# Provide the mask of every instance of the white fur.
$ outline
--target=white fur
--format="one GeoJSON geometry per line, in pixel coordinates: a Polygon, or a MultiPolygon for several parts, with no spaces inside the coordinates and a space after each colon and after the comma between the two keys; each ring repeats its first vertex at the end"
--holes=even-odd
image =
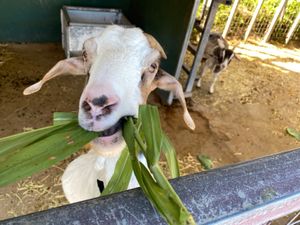
{"type": "Polygon", "coordinates": [[[88,94],[92,90],[97,90],[99,96],[102,94],[108,95],[112,93],[119,99],[119,103],[113,112],[98,122],[94,122],[94,127],[89,126],[90,121],[85,116],[83,111],[79,106],[79,122],[82,127],[88,130],[100,131],[108,128],[115,124],[121,117],[129,115],[137,116],[138,111],[138,107],[142,102],[141,91],[139,85],[144,68],[148,66],[150,60],[146,60],[152,55],[159,55],[150,47],[146,38],[141,30],[137,28],[125,29],[118,26],[111,26],[110,28],[105,30],[100,36],[95,39],[97,44],[97,55],[90,71],[90,79],[81,96],[80,106],[88,94]]]}
{"type": "MultiPolygon", "coordinates": [[[[124,145],[116,145],[115,148],[114,155],[107,155],[103,156],[99,155],[96,150],[92,149],[86,154],[80,156],[71,162],[66,169],[62,177],[62,185],[65,196],[70,203],[86,200],[93,198],[99,197],[100,195],[99,189],[97,183],[97,179],[102,181],[104,183],[104,187],[107,185],[113,174],[115,167],[124,145]]],[[[132,175],[128,188],[129,189],[135,188],[139,186],[139,185],[134,175],[132,175]]],[[[139,159],[146,165],[145,157],[139,159]]]]}

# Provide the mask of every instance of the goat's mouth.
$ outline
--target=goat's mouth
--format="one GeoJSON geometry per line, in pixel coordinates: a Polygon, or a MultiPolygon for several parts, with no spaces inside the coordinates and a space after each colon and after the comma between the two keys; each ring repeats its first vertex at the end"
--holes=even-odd
{"type": "Polygon", "coordinates": [[[99,137],[105,137],[113,135],[122,129],[123,121],[122,117],[118,122],[109,128],[105,130],[100,132],[99,135],[99,137]]]}
{"type": "Polygon", "coordinates": [[[93,140],[94,144],[106,145],[110,145],[119,143],[122,141],[123,141],[122,135],[122,131],[123,123],[124,119],[122,117],[119,121],[109,128],[103,131],[99,132],[99,137],[93,140]]]}

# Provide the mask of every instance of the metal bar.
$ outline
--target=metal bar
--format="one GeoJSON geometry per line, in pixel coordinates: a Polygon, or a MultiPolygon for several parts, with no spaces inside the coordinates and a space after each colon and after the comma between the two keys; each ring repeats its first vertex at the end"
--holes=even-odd
{"type": "Polygon", "coordinates": [[[300,12],[298,12],[298,14],[291,27],[289,30],[285,40],[285,44],[289,44],[288,43],[292,37],[296,29],[298,24],[300,21],[300,12]]]}
{"type": "Polygon", "coordinates": [[[257,16],[258,15],[264,1],[265,0],[259,0],[253,15],[249,24],[245,33],[244,40],[245,41],[247,40],[249,35],[256,20],[257,16]]]}
{"type": "Polygon", "coordinates": [[[189,51],[194,55],[195,55],[197,51],[196,46],[195,46],[191,44],[189,44],[188,47],[188,51],[189,51]]]}
{"type": "Polygon", "coordinates": [[[220,3],[217,1],[213,1],[208,13],[208,15],[205,23],[203,32],[201,36],[200,42],[197,49],[197,53],[194,59],[190,74],[187,81],[186,85],[184,89],[185,92],[191,92],[193,88],[194,83],[197,73],[198,68],[201,62],[206,46],[207,45],[210,32],[213,25],[214,19],[218,9],[218,7],[220,3]]]}
{"type": "Polygon", "coordinates": [[[286,4],[286,1],[288,0],[281,0],[280,4],[279,4],[278,8],[277,8],[273,18],[269,27],[267,30],[262,42],[264,43],[268,42],[275,27],[277,21],[283,9],[286,4]]]}
{"type": "Polygon", "coordinates": [[[190,70],[186,64],[183,64],[182,67],[183,71],[187,73],[188,75],[190,72],[190,70]]]}
{"type": "MultiPolygon", "coordinates": [[[[181,49],[181,53],[179,59],[175,73],[175,75],[174,75],[176,79],[179,79],[186,52],[189,42],[191,36],[195,21],[196,15],[200,2],[200,0],[195,0],[190,19],[188,28],[186,32],[185,38],[181,49]]],[[[173,101],[174,98],[173,93],[169,92],[169,94],[167,100],[167,104],[171,105],[173,101]]]]}
{"type": "Polygon", "coordinates": [[[200,20],[199,18],[200,24],[198,25],[200,25],[205,15],[205,13],[207,5],[208,0],[203,0],[203,4],[200,14],[200,20]]]}
{"type": "MultiPolygon", "coordinates": [[[[207,225],[210,224],[218,225],[233,224],[243,225],[256,224],[262,224],[300,209],[300,149],[295,150],[242,163],[178,178],[170,182],[186,206],[192,212],[197,224],[207,225]]],[[[157,213],[144,196],[140,188],[124,192],[97,198],[36,213],[3,221],[0,221],[0,225],[21,225],[25,224],[36,225],[44,224],[51,225],[87,224],[91,225],[100,224],[128,224],[132,225],[149,224],[164,224],[163,220],[157,213]]]]}
{"type": "Polygon", "coordinates": [[[230,14],[226,23],[225,27],[223,31],[222,37],[225,38],[226,38],[227,35],[231,25],[233,19],[237,8],[239,3],[239,0],[235,0],[233,4],[232,9],[231,8],[230,14]]]}
{"type": "MultiPolygon", "coordinates": [[[[200,2],[200,0],[195,0],[194,6],[192,12],[188,28],[186,33],[184,42],[182,48],[179,60],[177,66],[176,71],[174,77],[177,79],[179,79],[183,63],[186,52],[189,42],[190,38],[193,28],[195,21],[196,15],[200,2]]],[[[212,0],[213,3],[210,3],[215,5],[222,4],[231,5],[232,1],[230,0],[212,0]]],[[[174,97],[172,93],[170,92],[169,91],[166,103],[170,105],[172,104],[174,97]]],[[[191,90],[187,95],[187,96],[191,96],[191,90]]],[[[166,95],[166,93],[163,94],[166,95]]],[[[209,12],[208,15],[209,17],[209,12]]]]}

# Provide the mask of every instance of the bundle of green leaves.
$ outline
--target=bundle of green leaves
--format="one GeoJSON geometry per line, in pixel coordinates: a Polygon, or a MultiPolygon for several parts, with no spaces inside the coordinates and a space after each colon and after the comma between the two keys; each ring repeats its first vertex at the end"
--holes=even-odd
{"type": "MultiPolygon", "coordinates": [[[[126,190],[133,170],[141,188],[146,196],[152,204],[169,224],[195,224],[193,217],[188,211],[164,175],[158,163],[162,152],[165,156],[170,170],[171,177],[175,177],[179,176],[179,169],[175,151],[166,135],[162,132],[158,111],[156,107],[147,105],[141,105],[139,111],[139,118],[127,117],[123,127],[123,135],[126,142],[127,146],[123,151],[117,163],[113,176],[101,195],[105,195],[126,190]],[[140,163],[137,156],[142,151],[147,161],[147,167],[140,163]]],[[[22,133],[0,139],[0,186],[6,185],[45,169],[66,158],[78,150],[84,145],[100,135],[99,132],[90,132],[83,129],[78,125],[77,116],[75,113],[55,113],[53,126],[51,126],[22,133]]]]}

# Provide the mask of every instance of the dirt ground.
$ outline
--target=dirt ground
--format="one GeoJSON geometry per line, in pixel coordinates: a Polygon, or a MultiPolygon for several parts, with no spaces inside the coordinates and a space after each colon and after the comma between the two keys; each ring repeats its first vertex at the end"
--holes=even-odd
{"type": "MultiPolygon", "coordinates": [[[[216,85],[214,94],[208,94],[208,89],[211,78],[208,74],[204,78],[201,89],[194,87],[193,96],[189,103],[189,108],[196,124],[196,131],[189,131],[183,123],[181,107],[176,102],[171,106],[160,106],[161,119],[163,128],[173,142],[179,156],[181,171],[183,175],[203,170],[196,158],[200,153],[209,156],[213,161],[214,167],[218,167],[252,159],[300,147],[300,143],[286,134],[285,128],[290,127],[300,130],[300,49],[295,47],[285,48],[267,44],[249,43],[240,45],[236,50],[240,55],[241,61],[234,60],[227,70],[223,72],[216,85]]],[[[24,88],[34,83],[58,61],[65,57],[59,44],[1,44],[0,49],[0,137],[20,132],[27,128],[37,128],[52,124],[52,113],[56,111],[76,111],[78,107],[78,102],[84,83],[85,78],[68,76],[55,79],[44,86],[40,92],[30,96],[23,96],[22,92],[24,88]]],[[[61,163],[45,171],[23,180],[15,184],[0,188],[0,220],[11,217],[25,214],[67,204],[62,192],[60,184],[60,177],[70,158],[61,163]]]]}

